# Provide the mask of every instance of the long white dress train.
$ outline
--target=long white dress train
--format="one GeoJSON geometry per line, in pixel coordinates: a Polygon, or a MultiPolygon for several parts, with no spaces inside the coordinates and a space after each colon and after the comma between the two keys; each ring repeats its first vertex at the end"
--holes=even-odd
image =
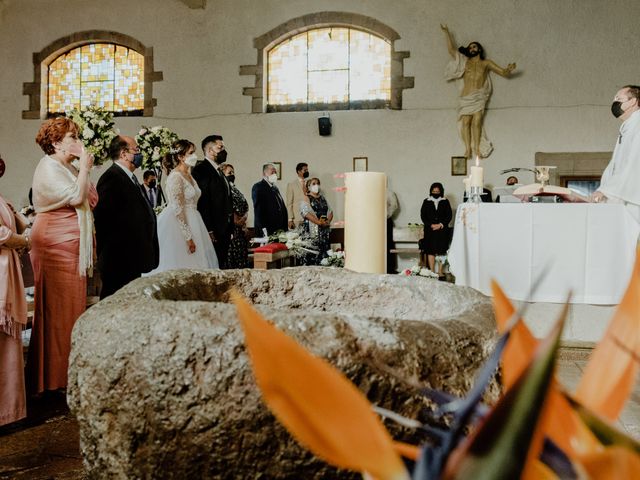
{"type": "Polygon", "coordinates": [[[167,206],[158,216],[157,222],[159,245],[159,266],[149,274],[180,268],[207,269],[219,268],[218,260],[206,227],[197,208],[197,202],[201,195],[201,192],[195,181],[191,182],[175,169],[168,175],[166,184],[167,206]],[[186,243],[189,239],[193,240],[196,246],[196,251],[190,254],[186,243]]]}

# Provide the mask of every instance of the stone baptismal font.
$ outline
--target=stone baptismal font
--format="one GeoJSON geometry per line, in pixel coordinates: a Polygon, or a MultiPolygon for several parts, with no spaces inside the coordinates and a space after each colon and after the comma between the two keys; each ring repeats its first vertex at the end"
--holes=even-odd
{"type": "MultiPolygon", "coordinates": [[[[490,300],[474,290],[424,278],[352,273],[341,269],[304,267],[284,270],[171,271],[135,281],[85,312],[74,328],[68,391],[69,405],[79,421],[81,447],[89,478],[360,478],[348,472],[338,472],[299,446],[263,404],[251,370],[235,308],[228,298],[231,287],[247,298],[264,316],[314,354],[332,363],[366,394],[371,403],[411,418],[421,418],[429,405],[413,385],[417,384],[464,396],[472,384],[475,373],[495,344],[496,329],[490,300]]],[[[386,423],[395,438],[411,441],[413,432],[386,423]]],[[[489,391],[490,401],[497,397],[498,389],[495,383],[489,391]]]]}

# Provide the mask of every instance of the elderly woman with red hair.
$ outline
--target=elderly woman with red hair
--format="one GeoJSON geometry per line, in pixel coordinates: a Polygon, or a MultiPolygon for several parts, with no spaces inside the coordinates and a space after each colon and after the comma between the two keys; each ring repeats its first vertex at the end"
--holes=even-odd
{"type": "Polygon", "coordinates": [[[15,212],[12,206],[0,196],[0,426],[19,420],[26,416],[26,408],[23,357],[21,334],[26,324],[27,318],[27,309],[18,250],[29,248],[29,236],[25,233],[26,223],[24,218],[15,212]]]}
{"type": "Polygon", "coordinates": [[[44,391],[66,388],[72,329],[78,317],[86,310],[86,273],[92,271],[93,261],[94,232],[92,210],[98,199],[97,192],[89,180],[89,173],[93,163],[93,156],[84,149],[78,137],[78,126],[70,119],[59,117],[44,121],[35,139],[45,154],[36,168],[33,179],[33,202],[36,213],[31,235],[31,260],[34,272],[35,292],[35,306],[32,332],[27,363],[27,391],[35,395],[44,391]],[[79,160],[77,169],[73,164],[75,159],[79,160]]]}

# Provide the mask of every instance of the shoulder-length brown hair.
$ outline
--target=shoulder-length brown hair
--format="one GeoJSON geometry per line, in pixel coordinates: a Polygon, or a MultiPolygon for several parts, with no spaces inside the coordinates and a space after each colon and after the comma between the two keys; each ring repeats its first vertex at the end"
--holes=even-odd
{"type": "Polygon", "coordinates": [[[79,129],[76,123],[65,117],[57,117],[46,120],[41,126],[35,140],[37,144],[41,147],[45,154],[49,155],[55,153],[55,149],[53,144],[60,142],[68,132],[78,133],[79,129]]]}

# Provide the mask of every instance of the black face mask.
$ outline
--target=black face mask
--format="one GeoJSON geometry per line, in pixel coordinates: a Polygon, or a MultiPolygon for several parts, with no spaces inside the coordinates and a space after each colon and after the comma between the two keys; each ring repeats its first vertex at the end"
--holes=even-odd
{"type": "Polygon", "coordinates": [[[622,102],[618,101],[614,101],[611,106],[611,111],[615,118],[618,118],[624,114],[625,112],[622,108],[622,102]]]}
{"type": "Polygon", "coordinates": [[[309,176],[309,172],[307,171],[303,173],[303,178],[308,178],[309,176]]]}
{"type": "Polygon", "coordinates": [[[132,162],[135,167],[138,168],[142,165],[143,160],[143,156],[142,153],[136,153],[133,155],[133,159],[132,162]]]}
{"type": "Polygon", "coordinates": [[[152,189],[156,187],[157,184],[156,180],[152,180],[148,182],[148,188],[152,189]]]}
{"type": "Polygon", "coordinates": [[[225,150],[221,150],[217,155],[215,160],[216,164],[220,165],[221,164],[226,162],[227,156],[227,151],[225,150]]]}
{"type": "Polygon", "coordinates": [[[431,196],[436,199],[440,198],[442,196],[441,193],[431,193],[431,196]]]}
{"type": "Polygon", "coordinates": [[[229,183],[234,183],[235,181],[235,175],[229,175],[225,177],[229,183]]]}

